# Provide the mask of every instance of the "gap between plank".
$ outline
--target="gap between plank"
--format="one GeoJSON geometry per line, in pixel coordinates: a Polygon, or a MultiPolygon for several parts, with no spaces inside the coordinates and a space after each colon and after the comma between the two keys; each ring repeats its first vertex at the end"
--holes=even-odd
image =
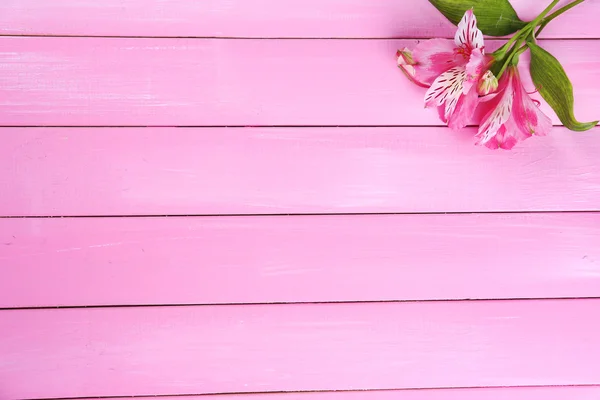
{"type": "MultiPolygon", "coordinates": [[[[35,38],[39,37],[52,38],[95,38],[118,39],[198,39],[231,40],[427,40],[435,38],[433,37],[405,37],[401,36],[395,37],[254,37],[232,36],[156,36],[134,35],[130,36],[124,35],[84,35],[64,34],[60,35],[56,34],[0,34],[0,37],[30,37],[35,38]]],[[[591,41],[600,40],[600,38],[555,38],[541,38],[540,41],[591,41]]],[[[509,37],[492,37],[486,36],[486,40],[505,40],[509,37]]],[[[451,40],[454,37],[434,37],[451,40]]]]}
{"type": "Polygon", "coordinates": [[[374,304],[407,303],[429,303],[448,302],[452,303],[475,302],[492,302],[515,301],[554,301],[558,300],[567,301],[596,300],[600,299],[600,297],[586,296],[588,297],[553,297],[531,298],[524,297],[508,298],[475,298],[453,299],[433,299],[411,300],[371,300],[351,301],[343,300],[339,301],[287,302],[259,302],[237,303],[188,303],[144,304],[124,304],[102,305],[53,306],[36,306],[14,307],[0,307],[0,311],[48,310],[89,309],[120,308],[153,308],[176,307],[218,307],[241,306],[271,306],[294,305],[331,305],[374,304]]]}
{"type": "Polygon", "coordinates": [[[600,388],[600,385],[594,384],[574,384],[572,385],[535,385],[513,386],[482,386],[460,387],[411,388],[385,389],[362,389],[354,390],[350,389],[334,390],[317,390],[295,391],[248,392],[225,392],[197,394],[181,394],[159,395],[155,394],[139,395],[87,397],[72,397],[50,398],[28,398],[20,400],[83,400],[106,399],[135,398],[145,398],[147,397],[159,399],[162,397],[178,398],[176,397],[205,397],[229,395],[240,395],[238,396],[264,394],[268,395],[285,394],[300,394],[323,393],[342,393],[365,392],[426,391],[461,390],[474,389],[472,390],[483,389],[512,389],[559,388],[600,388]]]}
{"type": "Polygon", "coordinates": [[[89,218],[170,218],[193,217],[296,217],[327,216],[368,216],[387,215],[391,216],[396,215],[469,215],[504,214],[506,215],[521,214],[591,214],[600,213],[600,210],[517,210],[515,211],[445,211],[435,212],[379,212],[367,213],[363,212],[347,213],[290,213],[238,214],[144,214],[122,215],[32,215],[0,216],[0,219],[36,219],[89,218]]]}
{"type": "MultiPolygon", "coordinates": [[[[304,128],[308,129],[319,128],[423,128],[446,127],[444,124],[436,124],[434,125],[95,125],[91,126],[75,125],[0,125],[0,128],[38,128],[42,129],[47,128],[181,128],[185,129],[212,128],[234,128],[238,129],[249,128],[304,128]]],[[[469,125],[464,128],[474,128],[479,127],[476,125],[469,125]]],[[[562,127],[562,125],[552,125],[558,127],[562,127]]]]}
{"type": "MultiPolygon", "coordinates": [[[[327,128],[380,128],[384,129],[391,128],[407,128],[426,129],[431,128],[448,127],[444,124],[432,124],[430,125],[93,125],[89,126],[81,125],[0,125],[0,129],[7,128],[26,128],[30,129],[35,128],[39,129],[52,128],[66,128],[79,129],[84,128],[88,129],[92,128],[105,129],[109,128],[113,129],[126,128],[170,128],[193,129],[199,129],[204,128],[208,129],[221,128],[229,129],[260,128],[274,129],[283,128],[306,129],[327,128]]],[[[464,129],[470,128],[474,129],[480,127],[477,125],[467,125],[464,129]]],[[[552,126],[560,128],[565,126],[560,124],[556,124],[552,126]]],[[[591,128],[594,129],[600,129],[600,125],[591,128]]]]}

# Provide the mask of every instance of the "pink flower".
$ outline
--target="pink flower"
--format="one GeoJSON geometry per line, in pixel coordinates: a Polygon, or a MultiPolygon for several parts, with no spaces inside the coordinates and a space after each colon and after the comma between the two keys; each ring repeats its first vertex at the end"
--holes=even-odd
{"type": "Polygon", "coordinates": [[[492,58],[485,55],[483,34],[477,27],[477,20],[472,10],[468,10],[463,17],[458,27],[454,42],[443,39],[434,39],[423,42],[416,46],[412,53],[407,49],[398,52],[398,65],[412,81],[420,85],[429,87],[425,97],[426,107],[437,106],[439,110],[441,119],[453,129],[460,129],[469,123],[479,102],[479,81],[489,69],[492,58]]]}
{"type": "Polygon", "coordinates": [[[534,135],[544,136],[550,131],[552,124],[550,118],[545,115],[528,95],[521,81],[518,70],[515,66],[510,66],[500,80],[498,93],[491,96],[490,100],[481,103],[486,112],[476,136],[478,140],[477,144],[481,144],[493,149],[501,148],[510,150],[519,140],[524,140],[534,135]]]}
{"type": "Polygon", "coordinates": [[[463,57],[454,60],[454,65],[437,77],[425,95],[425,107],[438,106],[440,117],[451,129],[459,129],[465,127],[470,121],[479,102],[478,83],[481,78],[488,69],[491,60],[485,56],[483,34],[477,27],[476,18],[472,10],[468,10],[459,24],[455,39],[456,48],[453,50],[456,54],[463,57]]]}

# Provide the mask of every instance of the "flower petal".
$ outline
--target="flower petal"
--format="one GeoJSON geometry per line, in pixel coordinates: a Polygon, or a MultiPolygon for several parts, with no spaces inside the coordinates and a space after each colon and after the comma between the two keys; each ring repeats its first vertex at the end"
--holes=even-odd
{"type": "Polygon", "coordinates": [[[552,129],[552,122],[550,118],[544,114],[529,96],[522,84],[517,71],[513,77],[515,89],[515,103],[513,109],[513,115],[517,128],[527,137],[535,135],[540,136],[544,136],[552,129]]]}
{"type": "Polygon", "coordinates": [[[465,94],[470,91],[473,86],[477,83],[482,75],[483,75],[486,62],[486,59],[480,49],[474,49],[466,66],[466,75],[467,73],[465,84],[463,87],[463,93],[465,94]]]}
{"type": "Polygon", "coordinates": [[[483,118],[478,132],[476,136],[478,139],[478,144],[485,144],[494,138],[499,132],[501,128],[505,129],[504,124],[510,119],[514,100],[514,91],[511,80],[508,73],[501,78],[500,86],[502,91],[498,93],[496,97],[489,101],[486,105],[490,109],[483,118]]]}
{"type": "Polygon", "coordinates": [[[484,144],[489,148],[494,150],[499,149],[510,150],[518,143],[518,139],[510,134],[514,128],[514,121],[511,125],[511,118],[506,124],[502,125],[494,137],[484,144]]]}
{"type": "Polygon", "coordinates": [[[456,130],[464,128],[470,123],[479,102],[479,98],[477,88],[473,87],[467,94],[464,94],[459,97],[455,110],[448,116],[447,120],[448,126],[452,129],[456,130]]]}
{"type": "Polygon", "coordinates": [[[452,41],[445,39],[431,39],[419,43],[415,48],[412,53],[413,58],[415,63],[416,77],[421,82],[431,85],[438,76],[452,68],[461,65],[465,65],[467,61],[463,56],[458,54],[452,41]]]}
{"type": "Polygon", "coordinates": [[[459,99],[463,92],[463,87],[466,77],[466,71],[464,67],[455,67],[440,75],[433,83],[425,95],[425,103],[426,107],[435,106],[440,106],[445,105],[444,119],[445,121],[449,120],[455,109],[459,99]]]}
{"type": "Polygon", "coordinates": [[[484,44],[484,40],[482,32],[477,27],[477,20],[472,9],[466,11],[466,12],[458,25],[458,29],[455,38],[455,42],[456,46],[466,48],[470,50],[475,49],[481,49],[483,52],[484,44]]]}

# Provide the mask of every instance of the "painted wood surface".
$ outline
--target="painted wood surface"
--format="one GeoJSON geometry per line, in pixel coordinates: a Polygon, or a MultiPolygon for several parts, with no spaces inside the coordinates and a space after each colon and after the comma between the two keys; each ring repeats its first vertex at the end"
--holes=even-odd
{"type": "Polygon", "coordinates": [[[600,152],[600,129],[576,134],[556,126],[548,137],[530,139],[511,152],[493,151],[473,145],[474,130],[455,133],[443,127],[429,128],[132,128],[12,128],[0,129],[3,156],[0,160],[0,184],[4,191],[0,199],[0,215],[151,215],[415,212],[541,211],[600,210],[600,167],[597,160],[600,152]]]}
{"type": "MultiPolygon", "coordinates": [[[[408,81],[396,66],[395,53],[398,48],[415,45],[415,40],[269,40],[56,38],[0,37],[0,125],[107,126],[164,126],[299,125],[303,126],[344,125],[440,125],[437,112],[423,108],[424,90],[408,81]]],[[[546,41],[541,44],[562,61],[575,86],[576,113],[581,120],[597,120],[600,94],[596,77],[599,67],[600,40],[546,41]]],[[[555,115],[544,104],[541,108],[550,115],[555,115]]],[[[492,50],[499,42],[489,42],[492,50]]]]}
{"type": "MultiPolygon", "coordinates": [[[[100,2],[93,0],[3,0],[0,4],[0,33],[16,35],[67,35],[208,37],[311,37],[316,38],[331,37],[386,38],[409,37],[453,37],[453,27],[425,0],[229,0],[225,1],[157,0],[104,0],[100,2]]],[[[588,1],[549,26],[544,32],[545,37],[572,38],[598,38],[600,34],[596,21],[600,10],[599,2],[588,1]]],[[[529,20],[535,18],[550,2],[545,0],[510,0],[522,19],[529,20]]],[[[563,0],[560,5],[569,1],[563,0]]]]}
{"type": "MultiPolygon", "coordinates": [[[[378,391],[330,392],[298,393],[277,393],[195,396],[182,396],[177,398],[181,400],[485,400],[597,400],[600,396],[600,386],[574,386],[572,387],[538,387],[516,388],[488,388],[466,389],[450,389],[378,391]]],[[[141,397],[140,400],[168,400],[163,397],[141,397]]],[[[132,400],[129,398],[117,398],[114,400],[132,400]]]]}
{"type": "Polygon", "coordinates": [[[321,390],[553,385],[600,385],[600,319],[592,317],[600,311],[600,299],[592,300],[502,301],[398,303],[319,304],[116,308],[0,311],[0,330],[4,337],[0,344],[0,379],[5,398],[55,398],[147,394],[186,394],[321,390]]]}
{"type": "Polygon", "coordinates": [[[600,297],[600,214],[577,213],[573,214],[404,215],[348,216],[153,218],[0,219],[0,307],[74,306],[140,304],[189,304],[462,299],[584,297],[600,297]]]}
{"type": "MultiPolygon", "coordinates": [[[[395,50],[431,36],[452,37],[455,29],[424,0],[102,0],[2,0],[0,10],[0,217],[30,216],[34,218],[0,218],[0,330],[0,400],[36,398],[198,395],[183,399],[264,400],[442,400],[599,400],[600,394],[600,208],[599,129],[575,134],[557,126],[548,138],[529,140],[509,154],[472,146],[473,129],[458,133],[442,128],[434,112],[422,108],[423,89],[413,87],[395,67],[395,50]],[[46,218],[42,216],[88,216],[83,218],[46,218]]],[[[542,44],[562,61],[575,86],[576,114],[582,120],[598,119],[600,30],[596,21],[600,2],[588,1],[548,27],[542,44]]],[[[532,18],[548,1],[512,0],[523,19],[532,18]]],[[[487,50],[496,48],[498,41],[487,41],[487,50]]]]}

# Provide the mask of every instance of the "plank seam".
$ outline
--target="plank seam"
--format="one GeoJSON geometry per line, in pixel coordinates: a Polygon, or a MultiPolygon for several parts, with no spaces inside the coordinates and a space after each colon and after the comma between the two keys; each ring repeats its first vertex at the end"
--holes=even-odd
{"type": "Polygon", "coordinates": [[[184,307],[218,307],[241,306],[264,306],[307,305],[338,305],[369,304],[422,303],[440,303],[444,302],[451,303],[484,302],[507,302],[520,301],[524,302],[535,301],[575,301],[596,300],[600,299],[600,297],[570,297],[551,297],[529,298],[525,297],[501,298],[474,298],[452,299],[396,300],[377,300],[343,301],[283,302],[259,302],[237,303],[192,303],[138,304],[91,305],[63,306],[37,306],[15,307],[0,307],[0,311],[50,310],[91,309],[120,308],[158,308],[175,307],[179,308],[184,307]]]}
{"type": "Polygon", "coordinates": [[[139,398],[150,397],[154,398],[167,397],[187,397],[191,396],[200,397],[205,397],[229,395],[237,395],[241,396],[246,395],[269,394],[275,395],[278,394],[299,394],[322,393],[342,393],[365,392],[383,392],[406,391],[431,391],[476,389],[512,389],[519,388],[524,389],[547,388],[600,388],[599,384],[575,384],[571,385],[534,385],[512,386],[478,386],[456,387],[415,388],[379,389],[365,389],[319,390],[293,391],[243,392],[221,392],[193,394],[177,394],[157,395],[157,394],[113,396],[87,397],[71,397],[49,398],[24,398],[19,400],[83,400],[106,399],[131,398],[139,398]]]}
{"type": "MultiPolygon", "coordinates": [[[[23,37],[40,38],[95,38],[118,39],[187,39],[230,40],[427,40],[435,38],[450,39],[454,38],[449,36],[427,37],[407,37],[403,36],[377,37],[256,37],[234,36],[153,36],[135,35],[131,36],[123,35],[70,35],[66,34],[62,35],[24,34],[0,34],[0,37],[14,37],[18,38],[23,37]]],[[[561,38],[553,37],[551,38],[541,38],[540,41],[593,41],[600,40],[600,37],[596,38],[584,37],[579,38],[567,37],[561,38]]],[[[507,38],[486,36],[486,40],[502,40],[507,38]]]]}
{"type": "MultiPolygon", "coordinates": [[[[59,126],[55,125],[0,125],[0,128],[197,128],[283,128],[366,128],[421,128],[446,127],[446,125],[92,125],[88,126],[72,125],[59,126]]],[[[475,128],[478,126],[470,125],[464,128],[475,128]]],[[[564,125],[553,125],[553,127],[561,127],[564,125]]]]}
{"type": "MultiPolygon", "coordinates": [[[[260,128],[274,129],[283,128],[311,129],[320,128],[413,128],[444,128],[448,126],[444,124],[418,125],[342,125],[339,124],[335,125],[0,125],[0,129],[7,128],[26,128],[30,129],[61,128],[68,128],[79,129],[84,128],[88,129],[93,128],[112,128],[116,129],[123,128],[171,128],[194,129],[204,128],[208,129],[223,128],[243,129],[260,128]]],[[[471,128],[475,129],[479,127],[478,125],[467,125],[464,129],[471,128]]],[[[554,124],[553,127],[560,128],[565,126],[560,124],[554,124]]],[[[596,126],[591,129],[600,129],[600,126],[596,126]]]]}
{"type": "Polygon", "coordinates": [[[366,213],[362,212],[352,213],[292,213],[238,214],[141,214],[119,215],[32,215],[0,216],[0,219],[32,219],[95,218],[154,218],[211,217],[292,217],[337,216],[383,216],[387,215],[391,216],[398,215],[489,215],[501,214],[508,215],[531,214],[547,214],[551,215],[558,214],[593,214],[600,213],[600,210],[531,210],[497,211],[450,211],[428,212],[380,212],[366,213]]]}

